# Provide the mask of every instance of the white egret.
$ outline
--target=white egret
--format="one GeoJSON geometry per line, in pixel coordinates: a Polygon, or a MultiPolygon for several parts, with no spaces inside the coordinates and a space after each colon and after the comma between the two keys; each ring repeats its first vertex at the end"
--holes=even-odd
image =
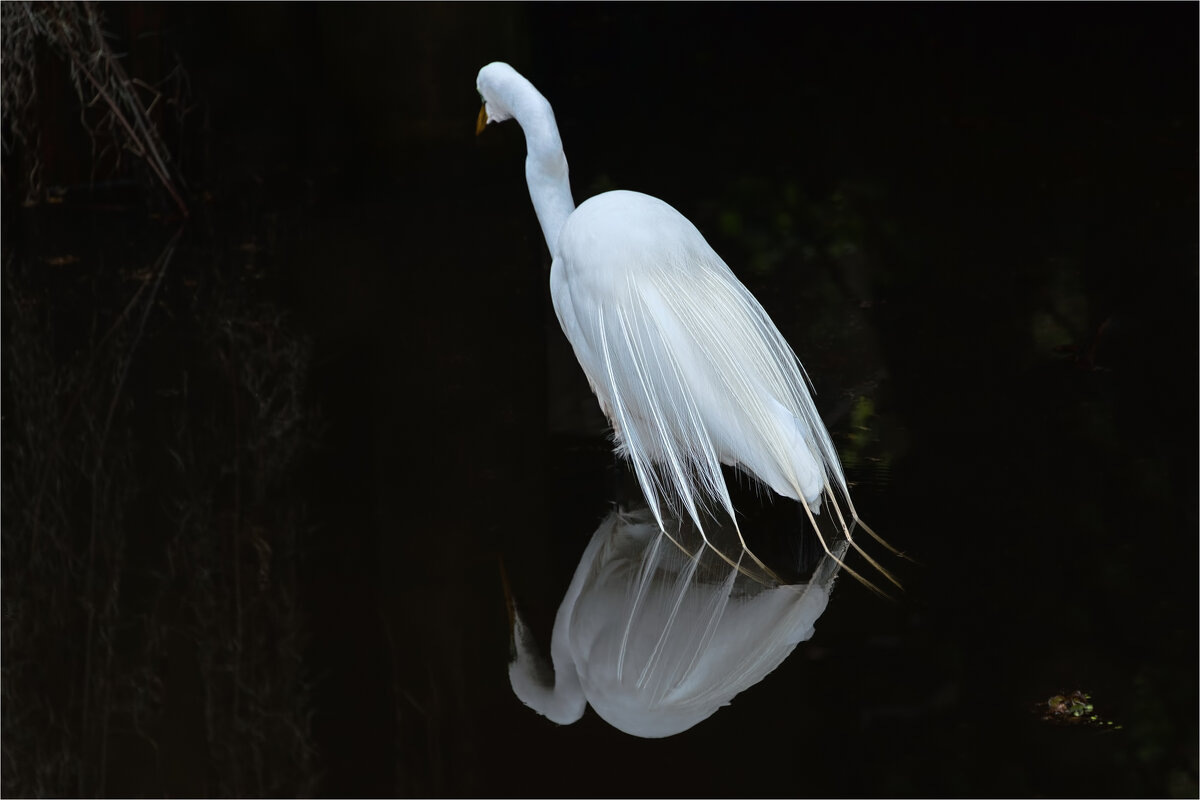
{"type": "MultiPolygon", "coordinates": [[[[477,127],[514,118],[524,131],[527,147],[525,170],[529,192],[552,259],[551,293],[558,320],[615,433],[619,453],[629,458],[656,522],[665,531],[664,517],[687,515],[710,546],[701,521],[719,506],[737,528],[736,515],[720,465],[740,468],[779,494],[800,502],[826,553],[833,553],[815,518],[825,500],[843,536],[877,569],[899,587],[895,579],[853,541],[852,529],[863,524],[853,505],[835,447],[815,408],[801,364],[761,305],[733,274],[692,223],[664,201],[634,191],[608,191],[574,206],[563,148],[551,106],[535,87],[508,64],[495,62],[480,69],[476,85],[484,102],[477,127]]],[[[738,534],[738,542],[754,564],[765,569],[738,534]]],[[[739,553],[719,553],[729,563],[743,563],[739,553]]],[[[875,588],[848,567],[846,572],[875,588]]]]}
{"type": "MultiPolygon", "coordinates": [[[[823,556],[806,582],[795,585],[758,580],[718,557],[714,549],[700,546],[699,535],[689,521],[668,523],[669,536],[646,508],[628,513],[613,511],[601,523],[588,544],[556,616],[551,643],[552,672],[539,655],[529,630],[513,606],[513,643],[516,656],[508,671],[515,694],[528,706],[557,724],[570,724],[581,718],[588,703],[611,725],[629,734],[651,738],[671,736],[698,724],[775,669],[799,644],[812,636],[814,623],[824,610],[848,541],[840,539],[832,555],[823,556]]],[[[711,525],[707,537],[733,536],[730,525],[711,525]]]]}

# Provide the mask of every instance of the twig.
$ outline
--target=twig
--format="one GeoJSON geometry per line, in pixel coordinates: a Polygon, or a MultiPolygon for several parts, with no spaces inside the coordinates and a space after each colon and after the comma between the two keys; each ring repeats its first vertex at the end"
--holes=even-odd
{"type": "Polygon", "coordinates": [[[111,111],[125,130],[130,139],[139,148],[134,150],[135,155],[143,158],[172,198],[184,219],[190,215],[186,205],[175,189],[157,152],[149,141],[143,141],[137,132],[127,120],[117,104],[97,78],[81,63],[77,61],[76,66],[103,98],[111,111]]]}
{"type": "Polygon", "coordinates": [[[82,704],[82,731],[87,732],[89,727],[92,664],[95,630],[95,610],[92,599],[96,557],[100,491],[98,485],[104,458],[105,444],[111,429],[111,424],[133,361],[133,356],[144,333],[147,322],[155,304],[155,298],[174,254],[176,245],[183,232],[181,227],[172,238],[160,256],[158,274],[146,303],[138,328],[129,346],[97,444],[92,480],[92,507],[85,589],[83,596],[87,620],[84,656],[84,690],[82,704]]]}

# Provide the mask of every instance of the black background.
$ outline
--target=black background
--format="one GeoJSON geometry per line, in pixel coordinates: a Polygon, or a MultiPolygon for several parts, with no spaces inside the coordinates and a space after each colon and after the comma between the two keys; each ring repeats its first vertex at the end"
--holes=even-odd
{"type": "MultiPolygon", "coordinates": [[[[1195,796],[1197,760],[1197,6],[1146,4],[764,5],[101,5],[128,73],[155,82],[178,63],[190,78],[190,113],[166,128],[191,214],[185,223],[133,155],[97,174],[63,59],[50,47],[39,51],[40,192],[28,190],[21,145],[5,161],[6,341],[19,342],[17,300],[33,296],[45,370],[79,368],[138,286],[116,273],[148,265],[181,227],[177,256],[131,362],[109,439],[129,442],[122,559],[89,562],[96,514],[63,513],[64,573],[25,560],[45,516],[21,477],[51,469],[12,443],[78,425],[76,381],[31,413],[17,344],[6,345],[5,730],[7,793],[611,796],[1195,796]],[[547,287],[549,260],[524,186],[522,132],[512,123],[474,137],[476,71],[490,60],[510,61],[553,103],[579,201],[611,187],[662,197],[691,219],[768,309],[805,364],[866,520],[921,563],[893,562],[908,591],[890,605],[845,579],[813,637],[771,676],[695,729],[661,742],[630,738],[594,716],[560,729],[519,704],[507,684],[508,635],[499,564],[543,642],[577,558],[615,494],[604,424],[552,315],[547,287]],[[285,629],[299,678],[272,701],[294,736],[285,743],[247,711],[256,695],[212,671],[185,591],[162,579],[180,477],[171,478],[166,390],[188,372],[193,389],[171,413],[197,427],[197,460],[246,434],[247,388],[229,391],[204,320],[220,305],[227,320],[271,318],[306,354],[294,402],[304,411],[304,446],[249,501],[240,488],[254,453],[214,468],[213,553],[190,564],[250,593],[261,540],[274,542],[271,581],[287,581],[287,624],[266,603],[230,651],[280,653],[285,629]],[[108,666],[116,689],[97,701],[90,602],[123,575],[108,666]],[[1048,697],[1089,691],[1104,725],[1043,721],[1048,697]],[[30,595],[63,611],[35,635],[16,623],[30,595]],[[152,686],[141,717],[127,712],[125,687],[152,686]],[[54,671],[13,668],[56,658],[54,671]]],[[[78,476],[71,503],[88,508],[96,477],[78,476]]]]}

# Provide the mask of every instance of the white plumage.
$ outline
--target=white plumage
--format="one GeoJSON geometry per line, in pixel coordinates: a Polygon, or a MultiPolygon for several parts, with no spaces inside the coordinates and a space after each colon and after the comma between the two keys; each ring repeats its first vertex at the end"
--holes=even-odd
{"type": "Polygon", "coordinates": [[[796,360],[765,312],[688,220],[661,200],[635,192],[614,190],[589,199],[570,215],[560,234],[551,274],[552,297],[558,317],[604,410],[614,426],[621,451],[631,459],[643,485],[656,487],[646,495],[653,508],[657,495],[683,502],[683,511],[700,523],[694,502],[716,499],[732,519],[733,513],[719,464],[738,465],[783,496],[805,501],[818,512],[825,478],[821,467],[822,451],[833,452],[815,411],[796,360]]]}
{"type": "MultiPolygon", "coordinates": [[[[822,559],[805,584],[786,585],[748,576],[738,563],[730,567],[713,549],[698,547],[697,534],[688,523],[672,527],[668,536],[646,508],[628,513],[613,511],[603,520],[587,546],[557,613],[551,643],[552,671],[539,656],[528,628],[514,608],[514,660],[508,673],[515,693],[525,704],[560,725],[577,722],[589,702],[605,721],[628,734],[651,738],[674,735],[701,722],[773,671],[799,644],[813,636],[814,624],[825,609],[847,542],[843,539],[822,559]]],[[[714,526],[718,539],[731,534],[727,526],[714,526]]]]}

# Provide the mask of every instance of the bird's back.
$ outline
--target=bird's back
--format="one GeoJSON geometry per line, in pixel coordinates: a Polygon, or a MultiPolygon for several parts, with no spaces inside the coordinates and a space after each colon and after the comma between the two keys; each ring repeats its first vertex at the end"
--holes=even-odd
{"type": "Polygon", "coordinates": [[[646,492],[663,494],[671,502],[699,487],[699,497],[680,499],[687,511],[715,500],[732,513],[719,464],[740,465],[782,495],[805,500],[816,509],[826,477],[812,422],[820,425],[795,357],[759,303],[736,278],[691,222],[663,201],[637,192],[615,191],[598,195],[581,204],[564,224],[552,270],[552,295],[561,324],[646,492]]]}

